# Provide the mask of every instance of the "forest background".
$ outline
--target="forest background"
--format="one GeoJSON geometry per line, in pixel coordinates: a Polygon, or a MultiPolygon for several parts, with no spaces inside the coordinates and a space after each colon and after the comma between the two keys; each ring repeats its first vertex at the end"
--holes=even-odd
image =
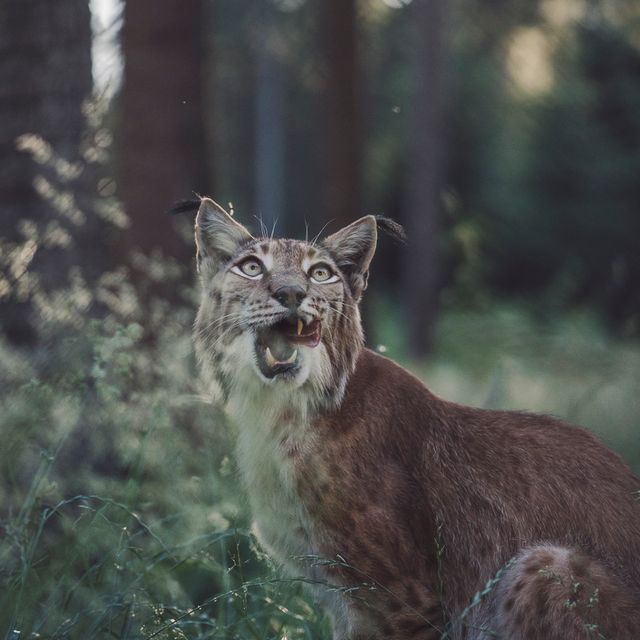
{"type": "Polygon", "coordinates": [[[0,635],[5,638],[330,638],[327,624],[303,593],[300,580],[285,578],[255,546],[225,423],[200,390],[189,335],[197,304],[191,218],[165,213],[174,202],[197,194],[211,195],[251,227],[299,237],[328,233],[366,213],[384,213],[406,226],[407,244],[381,239],[363,309],[369,345],[411,367],[439,394],[471,405],[551,412],[591,429],[640,473],[640,9],[632,0],[51,0],[4,0],[0,6],[0,527],[0,635]]]}

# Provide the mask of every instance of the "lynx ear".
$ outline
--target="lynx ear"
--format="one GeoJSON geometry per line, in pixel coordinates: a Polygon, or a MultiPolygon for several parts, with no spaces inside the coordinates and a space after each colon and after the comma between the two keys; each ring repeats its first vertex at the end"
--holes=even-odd
{"type": "Polygon", "coordinates": [[[374,216],[368,215],[327,237],[322,244],[331,254],[339,268],[347,277],[349,285],[355,299],[359,300],[367,285],[369,266],[375,252],[377,240],[377,231],[376,220],[374,216]]]}
{"type": "Polygon", "coordinates": [[[254,239],[247,229],[232,218],[220,205],[208,198],[202,198],[195,221],[195,237],[197,249],[198,267],[208,261],[216,270],[222,260],[223,261],[234,255],[243,244],[254,239]]]}

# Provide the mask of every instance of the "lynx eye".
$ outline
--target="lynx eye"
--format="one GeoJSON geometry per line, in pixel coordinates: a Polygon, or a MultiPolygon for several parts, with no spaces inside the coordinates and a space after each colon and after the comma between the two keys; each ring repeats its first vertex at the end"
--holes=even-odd
{"type": "Polygon", "coordinates": [[[232,271],[238,275],[251,279],[258,279],[263,275],[264,269],[264,265],[256,258],[250,257],[237,264],[232,267],[232,271]]]}
{"type": "Polygon", "coordinates": [[[309,274],[312,280],[317,283],[331,283],[337,281],[338,277],[328,265],[324,263],[319,263],[311,268],[309,274]]]}

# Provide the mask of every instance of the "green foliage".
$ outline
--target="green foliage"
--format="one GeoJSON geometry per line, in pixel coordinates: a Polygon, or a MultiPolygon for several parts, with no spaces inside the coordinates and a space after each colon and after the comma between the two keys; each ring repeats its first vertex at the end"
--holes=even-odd
{"type": "Polygon", "coordinates": [[[81,330],[54,343],[47,354],[54,365],[38,371],[39,347],[30,353],[18,352],[2,344],[2,434],[1,475],[2,498],[0,556],[0,629],[17,638],[321,638],[323,624],[301,593],[299,581],[283,579],[265,560],[247,529],[248,521],[231,458],[229,437],[221,415],[200,397],[192,360],[188,326],[166,330],[152,347],[145,343],[138,323],[123,324],[110,317],[109,322],[88,320],[81,330]]]}
{"type": "Polygon", "coordinates": [[[485,291],[511,298],[526,295],[549,309],[565,310],[588,304],[618,333],[637,336],[640,330],[640,298],[636,293],[640,274],[640,218],[637,213],[640,189],[637,177],[640,165],[640,55],[633,36],[625,31],[623,19],[608,19],[592,8],[593,14],[559,27],[540,21],[537,33],[546,47],[540,54],[549,66],[549,88],[529,93],[516,85],[519,69],[509,67],[509,43],[521,35],[516,28],[529,24],[523,13],[518,24],[504,25],[501,48],[491,48],[462,33],[452,58],[451,109],[449,119],[451,150],[449,173],[450,197],[446,202],[451,221],[452,294],[472,300],[485,291]]]}

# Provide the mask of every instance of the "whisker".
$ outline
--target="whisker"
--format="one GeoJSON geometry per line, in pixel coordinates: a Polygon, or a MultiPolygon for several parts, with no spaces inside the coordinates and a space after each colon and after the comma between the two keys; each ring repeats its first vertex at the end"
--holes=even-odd
{"type": "Polygon", "coordinates": [[[347,320],[350,321],[352,320],[352,317],[347,315],[341,311],[333,307],[331,307],[331,310],[335,313],[341,316],[347,320]]]}
{"type": "Polygon", "coordinates": [[[213,320],[203,327],[197,330],[201,332],[207,331],[211,329],[219,327],[221,325],[230,318],[240,319],[242,314],[236,313],[227,314],[221,317],[214,318],[213,320]]]}
{"type": "Polygon", "coordinates": [[[316,242],[317,241],[319,237],[330,223],[335,219],[331,219],[325,223],[318,233],[313,239],[311,242],[311,246],[315,246],[316,242]]]}
{"type": "Polygon", "coordinates": [[[214,351],[217,346],[222,339],[231,331],[240,327],[240,323],[232,324],[232,325],[223,331],[213,344],[208,345],[209,351],[214,351]]]}
{"type": "Polygon", "coordinates": [[[253,316],[247,320],[247,324],[253,323],[258,320],[258,321],[263,320],[268,320],[278,318],[280,317],[280,314],[276,313],[272,313],[274,314],[260,314],[253,316]]]}
{"type": "Polygon", "coordinates": [[[268,232],[266,225],[264,223],[261,214],[260,216],[254,215],[253,217],[259,222],[262,236],[265,237],[267,236],[268,232]]]}
{"type": "Polygon", "coordinates": [[[234,312],[226,314],[222,316],[218,316],[211,321],[211,322],[201,329],[201,331],[211,331],[218,328],[227,322],[232,322],[238,321],[242,319],[243,315],[242,311],[234,311],[234,312]]]}
{"type": "Polygon", "coordinates": [[[358,303],[351,303],[347,302],[344,298],[340,299],[339,298],[335,298],[335,299],[328,300],[329,305],[330,304],[334,302],[338,302],[340,303],[345,307],[350,309],[359,310],[360,308],[358,303]]]}

